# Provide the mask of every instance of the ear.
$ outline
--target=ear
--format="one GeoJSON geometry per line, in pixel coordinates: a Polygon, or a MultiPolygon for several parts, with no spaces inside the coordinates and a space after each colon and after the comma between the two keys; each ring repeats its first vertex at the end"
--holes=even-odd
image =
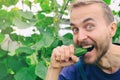
{"type": "Polygon", "coordinates": [[[116,32],[117,26],[115,22],[112,22],[110,26],[109,25],[110,36],[113,37],[114,36],[116,32]]]}

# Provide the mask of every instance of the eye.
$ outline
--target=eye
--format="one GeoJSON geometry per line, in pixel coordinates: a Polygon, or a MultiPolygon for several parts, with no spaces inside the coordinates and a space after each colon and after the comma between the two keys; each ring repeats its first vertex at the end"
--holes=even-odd
{"type": "Polygon", "coordinates": [[[78,33],[79,29],[76,27],[75,26],[72,30],[74,34],[78,33]]]}
{"type": "Polygon", "coordinates": [[[86,29],[89,30],[89,31],[94,29],[94,25],[92,24],[88,24],[87,26],[86,24],[86,29]]]}

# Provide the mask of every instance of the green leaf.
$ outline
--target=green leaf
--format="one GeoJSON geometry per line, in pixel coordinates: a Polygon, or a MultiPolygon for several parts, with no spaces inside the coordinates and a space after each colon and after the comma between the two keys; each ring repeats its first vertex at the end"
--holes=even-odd
{"type": "Polygon", "coordinates": [[[0,2],[0,10],[2,8],[2,4],[0,2]]]}
{"type": "Polygon", "coordinates": [[[37,42],[34,46],[34,48],[38,50],[43,47],[46,48],[50,46],[53,42],[54,41],[54,37],[53,34],[52,36],[50,32],[46,31],[47,32],[43,33],[41,39],[40,38],[39,42],[37,42]]]}
{"type": "Polygon", "coordinates": [[[13,30],[11,27],[7,27],[7,28],[2,30],[1,33],[4,34],[9,34],[14,31],[13,30]]]}
{"type": "Polygon", "coordinates": [[[62,38],[62,41],[64,45],[67,45],[74,44],[73,39],[73,37],[71,33],[69,33],[65,34],[62,38]]]}
{"type": "Polygon", "coordinates": [[[23,29],[28,28],[35,25],[36,22],[28,20],[23,21],[19,18],[15,18],[13,21],[14,25],[20,29],[23,29]]]}
{"type": "Polygon", "coordinates": [[[31,37],[24,37],[24,40],[21,41],[22,44],[28,46],[29,47],[33,45],[41,39],[41,35],[33,34],[32,33],[31,37]]]}
{"type": "Polygon", "coordinates": [[[33,37],[24,37],[24,40],[21,41],[22,44],[28,46],[28,47],[33,45],[35,43],[32,38],[33,37]]]}
{"type": "Polygon", "coordinates": [[[37,43],[35,42],[38,42],[41,38],[42,36],[38,34],[33,34],[31,35],[33,42],[37,43]]]}
{"type": "Polygon", "coordinates": [[[17,0],[13,0],[15,1],[9,0],[2,0],[0,1],[2,5],[4,5],[8,7],[12,5],[14,5],[19,1],[17,0]]]}
{"type": "Polygon", "coordinates": [[[61,40],[58,39],[60,38],[55,38],[54,41],[50,47],[53,48],[55,48],[57,46],[61,46],[63,44],[61,40]]]}
{"type": "Polygon", "coordinates": [[[19,10],[18,13],[19,15],[27,19],[33,19],[33,13],[28,11],[24,12],[21,10],[19,10]]]}
{"type": "Polygon", "coordinates": [[[24,3],[29,6],[31,7],[31,2],[28,0],[24,0],[24,3]]]}
{"type": "Polygon", "coordinates": [[[44,19],[46,16],[44,14],[40,13],[39,12],[36,16],[39,18],[37,19],[44,19]]]}
{"type": "Polygon", "coordinates": [[[14,74],[15,73],[21,69],[22,67],[26,67],[28,65],[26,64],[25,63],[25,59],[21,57],[15,56],[8,56],[6,57],[4,62],[9,69],[13,70],[14,74]]]}
{"type": "Polygon", "coordinates": [[[40,20],[39,18],[39,20],[36,24],[37,28],[42,27],[49,27],[47,26],[53,24],[53,18],[51,17],[45,17],[45,19],[42,15],[40,20]]]}
{"type": "Polygon", "coordinates": [[[18,47],[20,48],[16,49],[16,53],[19,54],[31,55],[32,54],[35,52],[34,50],[28,47],[18,47]]]}
{"type": "Polygon", "coordinates": [[[45,80],[46,72],[47,72],[47,68],[44,64],[43,62],[39,62],[36,67],[35,72],[35,74],[41,78],[41,79],[45,80]]]}
{"type": "Polygon", "coordinates": [[[11,34],[9,35],[11,39],[11,40],[16,41],[18,41],[18,35],[14,33],[15,34],[11,34]]]}
{"type": "Polygon", "coordinates": [[[8,73],[8,75],[1,79],[2,80],[15,80],[13,76],[14,75],[9,75],[8,73]]]}
{"type": "Polygon", "coordinates": [[[110,5],[111,1],[112,0],[104,0],[104,2],[109,5],[110,5]]]}
{"type": "Polygon", "coordinates": [[[117,25],[117,30],[115,36],[113,38],[113,42],[115,42],[117,38],[118,39],[120,36],[120,22],[118,22],[117,25]]]}
{"type": "Polygon", "coordinates": [[[0,80],[6,76],[7,76],[8,72],[7,74],[7,67],[4,65],[6,64],[0,63],[0,80]]]}
{"type": "Polygon", "coordinates": [[[6,29],[4,28],[10,27],[11,23],[12,25],[11,16],[9,16],[10,13],[4,10],[0,10],[0,29],[6,29]]]}
{"type": "Polygon", "coordinates": [[[15,34],[9,34],[9,35],[13,42],[14,41],[22,41],[20,42],[24,41],[25,37],[23,36],[18,35],[14,33],[15,34]]]}
{"type": "Polygon", "coordinates": [[[118,13],[118,14],[120,18],[120,10],[118,13]]]}
{"type": "Polygon", "coordinates": [[[4,35],[0,33],[0,43],[4,40],[5,36],[4,35]]]}
{"type": "Polygon", "coordinates": [[[3,57],[8,54],[8,51],[6,51],[0,48],[0,57],[3,57]]]}
{"type": "Polygon", "coordinates": [[[117,13],[114,9],[112,12],[115,16],[117,13]]]}
{"type": "Polygon", "coordinates": [[[52,10],[52,6],[53,6],[51,1],[49,0],[39,0],[40,2],[40,7],[43,9],[41,10],[47,13],[50,13],[52,10]]]}
{"type": "Polygon", "coordinates": [[[63,35],[64,38],[73,39],[73,35],[70,33],[65,33],[67,34],[63,35]]]}
{"type": "Polygon", "coordinates": [[[14,77],[15,77],[15,80],[36,80],[36,76],[34,72],[35,71],[35,67],[27,67],[29,68],[26,67],[24,68],[23,68],[19,71],[18,71],[14,77]]]}

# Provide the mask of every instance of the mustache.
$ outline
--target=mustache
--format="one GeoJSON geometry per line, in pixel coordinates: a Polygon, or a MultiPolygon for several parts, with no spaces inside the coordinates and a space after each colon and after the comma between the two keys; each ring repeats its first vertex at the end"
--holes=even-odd
{"type": "Polygon", "coordinates": [[[79,41],[73,44],[77,47],[80,47],[85,46],[91,44],[86,40],[82,41],[79,41]]]}

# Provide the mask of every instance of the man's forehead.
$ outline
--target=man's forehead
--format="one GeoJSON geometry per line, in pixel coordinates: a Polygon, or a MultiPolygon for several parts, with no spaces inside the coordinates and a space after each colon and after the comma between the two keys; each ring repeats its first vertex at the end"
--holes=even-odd
{"type": "Polygon", "coordinates": [[[84,18],[84,19],[80,21],[80,20],[77,22],[73,20],[73,22],[71,19],[70,24],[71,25],[75,25],[77,23],[78,24],[85,23],[90,21],[94,21],[95,23],[95,19],[91,17],[87,17],[89,18],[84,18]]]}
{"type": "Polygon", "coordinates": [[[97,5],[98,6],[95,5],[93,6],[89,6],[86,8],[82,8],[80,7],[76,9],[72,9],[74,10],[70,13],[70,19],[71,21],[76,20],[84,21],[85,19],[85,21],[88,20],[86,21],[90,20],[94,20],[94,18],[97,18],[101,16],[102,18],[104,14],[102,9],[97,5]],[[98,8],[95,8],[96,7],[98,8]]]}
{"type": "Polygon", "coordinates": [[[83,5],[83,6],[79,6],[72,9],[70,13],[71,14],[75,12],[76,13],[76,12],[80,12],[81,11],[81,13],[86,11],[87,12],[88,11],[89,12],[89,11],[95,11],[95,12],[99,10],[99,11],[103,11],[103,10],[100,4],[97,3],[91,4],[90,5],[83,5]],[[81,10],[82,10],[82,11],[81,10]]]}

